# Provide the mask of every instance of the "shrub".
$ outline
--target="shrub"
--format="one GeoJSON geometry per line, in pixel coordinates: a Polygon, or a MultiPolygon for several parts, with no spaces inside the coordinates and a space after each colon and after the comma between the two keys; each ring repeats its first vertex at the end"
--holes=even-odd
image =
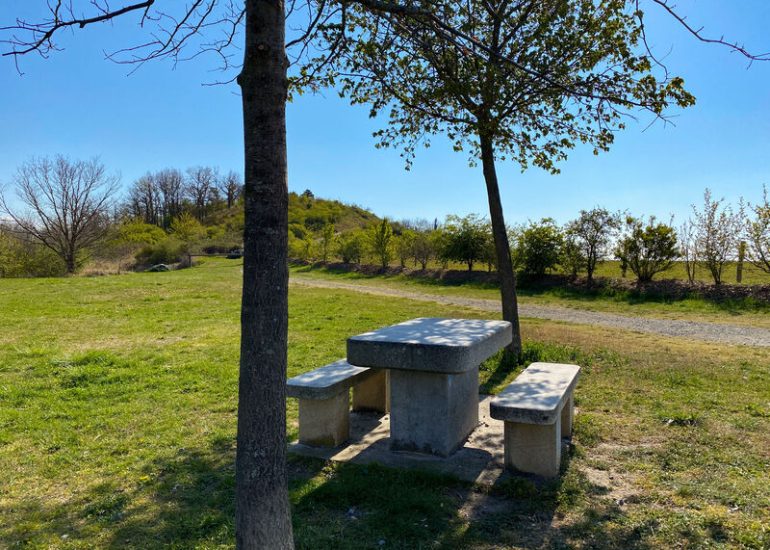
{"type": "Polygon", "coordinates": [[[172,220],[170,228],[171,233],[178,239],[187,243],[191,242],[202,237],[206,232],[206,228],[194,217],[189,212],[185,212],[172,220]]]}
{"type": "Polygon", "coordinates": [[[392,250],[393,230],[387,218],[384,218],[381,222],[373,226],[369,232],[370,247],[373,255],[379,260],[381,266],[386,269],[392,258],[392,250]]]}
{"type": "Polygon", "coordinates": [[[360,263],[365,253],[366,248],[365,244],[366,240],[363,231],[356,231],[349,233],[345,233],[340,236],[338,252],[341,258],[344,263],[360,263]]]}
{"type": "Polygon", "coordinates": [[[471,214],[462,218],[448,215],[444,229],[445,239],[442,247],[439,251],[440,256],[445,259],[465,263],[469,271],[473,270],[474,263],[478,261],[484,261],[487,250],[487,242],[492,238],[487,224],[475,214],[471,214]]]}
{"type": "Polygon", "coordinates": [[[174,263],[181,262],[188,251],[186,243],[177,240],[173,238],[167,238],[161,242],[143,247],[136,256],[137,262],[141,265],[150,265],[174,263]]]}
{"type": "Polygon", "coordinates": [[[679,255],[677,247],[677,234],[672,226],[657,222],[653,215],[646,224],[641,220],[629,216],[626,221],[626,234],[619,243],[616,255],[637,277],[640,282],[650,282],[656,274],[665,271],[670,268],[673,262],[679,255]]]}
{"type": "Polygon", "coordinates": [[[530,223],[520,234],[517,245],[517,256],[524,272],[531,275],[540,276],[552,269],[559,263],[561,248],[563,240],[562,233],[551,218],[545,218],[537,223],[530,223]]]}
{"type": "Polygon", "coordinates": [[[605,257],[609,252],[611,240],[621,226],[620,214],[612,213],[603,208],[597,207],[591,210],[581,210],[578,218],[568,224],[565,229],[565,233],[568,237],[568,250],[562,252],[568,255],[568,263],[574,263],[582,260],[579,265],[570,265],[569,268],[575,277],[581,267],[586,270],[589,283],[592,281],[597,262],[605,257]]]}

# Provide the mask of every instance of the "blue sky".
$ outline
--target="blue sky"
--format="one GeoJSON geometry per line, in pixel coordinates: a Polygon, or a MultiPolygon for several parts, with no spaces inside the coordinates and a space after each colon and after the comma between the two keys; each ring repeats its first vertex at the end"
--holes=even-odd
{"type": "MultiPolygon", "coordinates": [[[[65,49],[46,60],[30,57],[20,60],[24,75],[19,77],[10,58],[0,60],[0,183],[9,183],[16,166],[33,155],[64,154],[78,159],[99,156],[110,169],[120,172],[125,186],[148,170],[206,164],[242,171],[242,126],[237,85],[202,86],[221,77],[213,59],[200,59],[173,67],[167,62],[152,62],[128,77],[129,68],[105,61],[103,51],[136,44],[143,36],[132,18],[65,36],[61,44],[65,49]]],[[[691,203],[699,201],[705,187],[710,187],[718,198],[758,200],[764,183],[770,184],[770,62],[747,66],[746,60],[722,48],[701,44],[651,6],[650,40],[663,55],[671,71],[682,76],[698,101],[696,107],[673,113],[675,126],[656,124],[645,130],[650,119],[643,115],[618,136],[612,150],[595,158],[587,148],[576,148],[555,177],[533,168],[523,173],[511,162],[498,165],[503,202],[508,223],[518,223],[549,216],[564,223],[581,209],[599,205],[645,215],[687,217],[691,203]]],[[[384,122],[369,120],[366,107],[350,107],[331,90],[315,96],[305,95],[288,106],[289,186],[297,192],[309,187],[317,195],[355,203],[394,218],[442,218],[449,213],[488,212],[481,169],[468,167],[467,159],[438,137],[429,150],[420,151],[412,170],[407,173],[397,151],[375,149],[371,133],[384,122]]],[[[770,1],[679,0],[678,5],[693,25],[705,27],[705,33],[735,38],[756,52],[769,51],[770,1]]],[[[32,16],[45,4],[40,0],[29,0],[20,7],[14,2],[0,4],[0,27],[22,11],[32,16]]]]}

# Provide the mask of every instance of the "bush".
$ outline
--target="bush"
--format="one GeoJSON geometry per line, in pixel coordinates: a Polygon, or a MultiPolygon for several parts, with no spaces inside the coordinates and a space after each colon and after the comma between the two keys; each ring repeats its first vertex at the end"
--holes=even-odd
{"type": "Polygon", "coordinates": [[[465,263],[469,271],[473,270],[474,263],[486,260],[488,248],[487,243],[492,239],[488,224],[473,213],[465,217],[448,216],[443,232],[445,237],[439,253],[442,259],[465,263]]]}
{"type": "Polygon", "coordinates": [[[172,238],[167,238],[161,242],[143,247],[135,256],[137,261],[141,265],[154,265],[164,263],[164,264],[182,262],[188,251],[186,243],[184,243],[172,238]]]}
{"type": "Polygon", "coordinates": [[[359,231],[349,233],[345,233],[340,236],[338,252],[341,258],[344,263],[360,263],[365,253],[366,248],[365,243],[366,241],[364,233],[359,231]]]}
{"type": "Polygon", "coordinates": [[[544,275],[547,271],[553,269],[559,262],[563,237],[560,230],[551,218],[544,218],[538,223],[530,223],[521,233],[518,239],[516,254],[523,271],[528,274],[538,276],[544,275]]]}
{"type": "Polygon", "coordinates": [[[657,223],[653,215],[646,225],[639,219],[628,217],[626,221],[626,234],[619,243],[616,255],[637,277],[640,282],[650,282],[655,275],[669,269],[674,261],[679,255],[677,247],[677,234],[672,226],[661,223],[657,223]]]}

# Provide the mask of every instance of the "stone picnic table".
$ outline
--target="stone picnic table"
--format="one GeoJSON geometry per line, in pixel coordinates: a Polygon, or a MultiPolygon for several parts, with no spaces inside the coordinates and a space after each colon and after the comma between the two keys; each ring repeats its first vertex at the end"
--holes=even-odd
{"type": "Polygon", "coordinates": [[[512,341],[512,328],[510,322],[490,320],[428,318],[419,318],[351,337],[347,342],[347,360],[352,365],[388,370],[390,379],[390,433],[392,450],[413,451],[448,456],[460,447],[478,424],[478,373],[480,364],[512,341]]]}

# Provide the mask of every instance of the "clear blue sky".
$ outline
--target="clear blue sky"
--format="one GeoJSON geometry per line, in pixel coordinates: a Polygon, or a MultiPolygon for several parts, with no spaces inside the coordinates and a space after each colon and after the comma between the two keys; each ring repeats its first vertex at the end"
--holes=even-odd
{"type": "MultiPolygon", "coordinates": [[[[110,169],[120,172],[125,186],[148,170],[206,164],[242,171],[242,126],[237,85],[206,87],[201,84],[220,78],[213,59],[195,60],[172,68],[168,62],[153,62],[127,77],[128,68],[105,61],[103,51],[135,44],[144,36],[131,17],[119,22],[67,35],[61,43],[66,49],[47,60],[30,57],[21,60],[24,77],[17,74],[10,58],[0,59],[0,182],[7,183],[18,165],[33,155],[65,154],[79,159],[98,155],[110,169]]],[[[671,51],[666,60],[673,73],[681,75],[698,100],[696,107],[675,113],[675,126],[655,125],[645,131],[649,118],[644,116],[618,136],[612,150],[595,158],[588,149],[576,149],[556,177],[533,168],[522,174],[514,163],[499,164],[503,201],[508,223],[550,216],[564,223],[580,209],[597,205],[666,217],[673,213],[680,222],[708,185],[717,197],[759,199],[763,182],[770,184],[770,61],[747,68],[746,60],[719,47],[698,43],[661,13],[651,18],[650,39],[660,53],[671,51]]],[[[320,96],[303,96],[288,106],[289,184],[292,190],[310,189],[317,195],[355,203],[392,217],[442,218],[449,213],[487,213],[485,189],[480,169],[468,167],[466,156],[455,153],[439,138],[429,150],[419,152],[413,170],[406,172],[397,151],[376,150],[371,134],[381,123],[369,120],[366,107],[350,107],[331,90],[320,96]]],[[[734,37],[754,51],[770,52],[770,1],[679,0],[678,5],[694,26],[704,25],[706,33],[734,37]]],[[[0,7],[0,27],[23,10],[28,15],[42,12],[43,0],[28,0],[23,3],[5,2],[0,7]]]]}

